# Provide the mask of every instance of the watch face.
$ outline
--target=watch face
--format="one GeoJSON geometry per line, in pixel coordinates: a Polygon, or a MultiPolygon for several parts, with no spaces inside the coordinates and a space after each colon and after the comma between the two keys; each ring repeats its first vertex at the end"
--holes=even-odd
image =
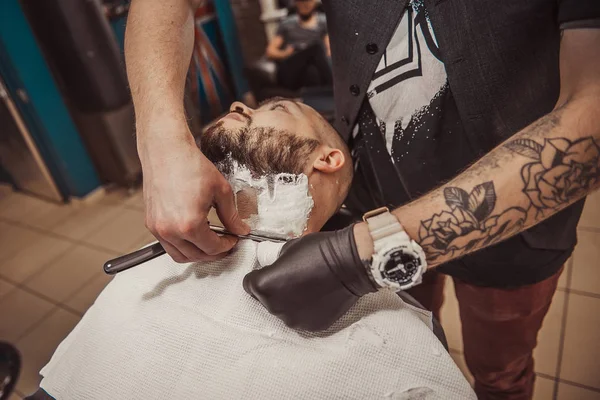
{"type": "Polygon", "coordinates": [[[412,252],[409,252],[403,249],[396,249],[389,253],[388,252],[389,259],[383,266],[381,273],[384,278],[390,281],[395,282],[402,286],[413,281],[413,277],[417,274],[421,265],[421,260],[417,255],[412,252]]]}

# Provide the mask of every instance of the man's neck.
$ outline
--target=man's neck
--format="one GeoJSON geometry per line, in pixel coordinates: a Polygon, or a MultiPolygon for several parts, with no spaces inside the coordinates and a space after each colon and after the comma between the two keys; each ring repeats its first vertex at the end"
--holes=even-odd
{"type": "Polygon", "coordinates": [[[316,26],[317,20],[317,14],[318,13],[314,12],[311,17],[307,20],[306,21],[302,20],[303,19],[299,17],[299,23],[301,27],[306,28],[313,28],[316,26]]]}

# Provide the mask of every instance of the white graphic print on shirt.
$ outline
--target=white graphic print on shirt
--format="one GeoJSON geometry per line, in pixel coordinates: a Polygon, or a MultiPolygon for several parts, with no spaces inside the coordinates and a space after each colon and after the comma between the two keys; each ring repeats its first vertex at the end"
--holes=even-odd
{"type": "Polygon", "coordinates": [[[412,0],[407,8],[392,38],[385,51],[375,72],[367,93],[370,104],[377,118],[381,132],[385,135],[387,151],[395,158],[401,158],[404,154],[395,154],[398,150],[398,146],[393,146],[394,141],[402,140],[405,135],[413,135],[401,147],[401,152],[408,151],[406,148],[416,133],[416,129],[411,132],[406,130],[412,119],[415,128],[419,126],[418,120],[425,117],[428,112],[432,114],[440,110],[429,110],[432,100],[447,90],[447,78],[444,66],[440,58],[439,48],[422,0],[412,0]]]}

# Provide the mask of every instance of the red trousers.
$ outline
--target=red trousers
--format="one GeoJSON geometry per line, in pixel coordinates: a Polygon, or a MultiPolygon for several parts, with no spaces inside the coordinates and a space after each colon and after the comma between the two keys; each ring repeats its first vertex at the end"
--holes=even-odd
{"type": "MultiPolygon", "coordinates": [[[[535,378],[532,353],[537,343],[537,335],[543,320],[550,306],[562,268],[557,274],[539,283],[514,289],[502,289],[474,286],[454,278],[455,289],[459,306],[466,363],[475,380],[475,392],[480,400],[496,399],[527,400],[532,398],[535,378]]],[[[444,299],[444,275],[431,270],[424,276],[423,283],[409,291],[422,305],[432,311],[437,318],[444,299]]]]}

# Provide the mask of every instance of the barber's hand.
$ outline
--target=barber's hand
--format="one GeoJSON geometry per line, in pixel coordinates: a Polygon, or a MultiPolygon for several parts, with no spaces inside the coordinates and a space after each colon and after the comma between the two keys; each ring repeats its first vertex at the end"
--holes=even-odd
{"type": "Polygon", "coordinates": [[[376,288],[368,276],[357,249],[353,226],[334,232],[314,233],[287,243],[282,250],[280,257],[274,264],[251,272],[245,276],[243,283],[244,289],[264,305],[269,312],[283,320],[289,327],[313,331],[325,330],[335,322],[365,294],[376,291],[376,288]]]}
{"type": "Polygon", "coordinates": [[[138,148],[143,169],[143,185],[146,220],[146,225],[173,259],[178,262],[205,261],[219,258],[232,248],[238,240],[231,236],[220,236],[210,230],[207,218],[211,206],[215,206],[220,219],[229,231],[239,234],[249,233],[249,228],[240,218],[237,212],[231,187],[225,178],[197,147],[185,122],[180,124],[172,123],[156,124],[151,127],[157,132],[144,132],[145,140],[138,139],[138,148]]]}

